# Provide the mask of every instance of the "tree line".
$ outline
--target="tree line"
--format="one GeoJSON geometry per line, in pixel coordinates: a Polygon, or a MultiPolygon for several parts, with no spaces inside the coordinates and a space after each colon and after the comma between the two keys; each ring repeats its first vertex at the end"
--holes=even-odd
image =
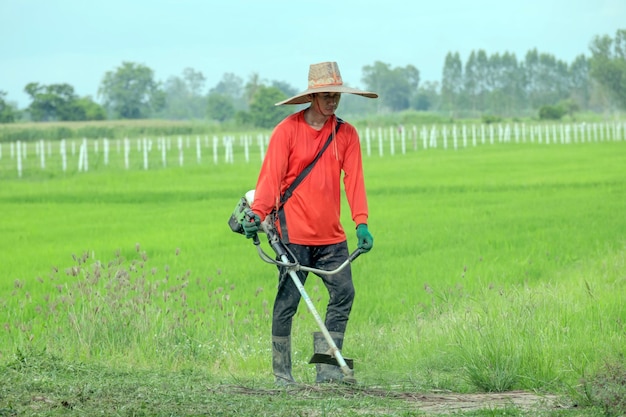
{"type": "MultiPolygon", "coordinates": [[[[354,100],[349,96],[342,97],[342,113],[369,114],[410,110],[440,112],[454,117],[483,116],[507,117],[537,115],[543,118],[556,118],[580,110],[600,111],[608,107],[626,109],[626,30],[618,30],[614,36],[596,36],[591,43],[589,56],[581,55],[569,64],[549,54],[530,49],[521,60],[510,52],[489,54],[484,49],[472,51],[466,61],[462,61],[458,52],[449,52],[445,58],[440,82],[421,82],[419,69],[411,65],[393,68],[388,64],[378,61],[362,68],[362,80],[366,89],[379,92],[380,100],[354,100]]],[[[187,67],[180,76],[171,76],[164,82],[155,81],[153,69],[141,64],[124,61],[118,68],[105,73],[98,90],[99,103],[88,97],[79,97],[70,84],[43,85],[33,82],[24,87],[32,102],[23,110],[18,109],[6,100],[6,93],[0,90],[0,123],[9,123],[21,120],[44,121],[66,121],[157,118],[178,120],[207,119],[221,123],[230,121],[269,129],[294,109],[287,107],[273,107],[275,103],[300,91],[281,80],[262,80],[258,74],[252,74],[247,81],[232,73],[225,73],[220,81],[207,91],[205,78],[202,72],[187,67]]]]}

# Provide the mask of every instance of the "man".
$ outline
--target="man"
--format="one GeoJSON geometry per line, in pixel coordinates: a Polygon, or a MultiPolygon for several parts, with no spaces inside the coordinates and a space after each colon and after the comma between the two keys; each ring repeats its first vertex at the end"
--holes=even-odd
{"type": "MultiPolygon", "coordinates": [[[[333,61],[310,65],[307,90],[275,105],[303,104],[309,102],[310,106],[287,117],[274,128],[259,175],[251,208],[255,215],[251,222],[244,222],[245,235],[250,238],[255,236],[262,220],[271,213],[277,213],[276,226],[282,240],[301,264],[323,270],[334,270],[349,257],[346,235],[340,222],[341,178],[342,171],[345,191],[355,225],[359,248],[366,252],[373,247],[373,239],[367,227],[368,209],[363,175],[360,142],[356,129],[351,125],[338,119],[335,115],[342,93],[355,94],[370,98],[378,98],[377,94],[344,86],[337,64],[333,61]],[[314,160],[327,141],[327,147],[312,169],[282,205],[281,198],[301,172],[314,160]]],[[[301,296],[284,267],[279,269],[279,285],[274,304],[272,327],[273,370],[277,384],[289,384],[295,382],[291,372],[291,327],[301,296]]],[[[338,348],[342,348],[344,336],[354,297],[354,289],[349,265],[338,274],[321,277],[329,293],[325,324],[338,348]]],[[[343,375],[339,366],[318,363],[316,382],[342,381],[343,375]]],[[[329,347],[321,332],[315,332],[314,337],[314,353],[326,353],[329,347]]],[[[303,284],[307,276],[306,272],[297,271],[303,284]]]]}

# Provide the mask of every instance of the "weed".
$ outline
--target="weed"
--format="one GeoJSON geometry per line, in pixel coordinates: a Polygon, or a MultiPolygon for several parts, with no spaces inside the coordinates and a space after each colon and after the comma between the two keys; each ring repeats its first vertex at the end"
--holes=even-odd
{"type": "Polygon", "coordinates": [[[607,416],[622,416],[626,414],[626,367],[623,356],[614,360],[605,362],[603,366],[596,374],[582,380],[581,389],[581,393],[591,404],[602,408],[607,416]]]}

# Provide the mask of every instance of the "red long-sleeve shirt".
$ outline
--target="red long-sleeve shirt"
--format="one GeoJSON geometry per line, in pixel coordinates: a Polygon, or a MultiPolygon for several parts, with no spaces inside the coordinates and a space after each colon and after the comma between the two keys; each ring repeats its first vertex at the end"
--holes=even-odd
{"type": "MultiPolygon", "coordinates": [[[[284,206],[289,242],[304,245],[325,245],[338,243],[347,239],[340,221],[341,193],[341,175],[343,170],[343,181],[347,199],[355,224],[367,223],[368,209],[363,175],[360,143],[356,129],[348,123],[344,122],[327,149],[311,171],[295,190],[284,206]]],[[[304,110],[289,116],[276,126],[272,134],[255,189],[255,196],[251,209],[263,219],[279,204],[280,197],[306,166],[313,160],[335,128],[337,122],[335,116],[331,116],[319,132],[307,124],[304,118],[304,110]]]]}

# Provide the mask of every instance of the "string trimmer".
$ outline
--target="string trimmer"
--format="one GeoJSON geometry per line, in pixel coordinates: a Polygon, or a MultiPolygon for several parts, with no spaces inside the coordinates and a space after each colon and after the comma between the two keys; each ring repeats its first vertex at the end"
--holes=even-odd
{"type": "MultiPolygon", "coordinates": [[[[333,339],[307,293],[296,272],[301,271],[311,272],[318,275],[335,275],[351,263],[362,253],[361,249],[356,249],[340,266],[333,270],[323,270],[301,265],[286,245],[282,242],[274,224],[273,216],[268,216],[261,224],[262,231],[266,233],[269,244],[276,254],[276,260],[265,253],[261,246],[258,236],[254,237],[253,242],[261,259],[266,262],[285,268],[304,300],[308,309],[313,316],[320,330],[328,344],[329,350],[325,353],[314,353],[308,364],[322,363],[338,366],[344,375],[344,383],[356,383],[353,373],[353,360],[344,358],[333,339]]],[[[251,190],[239,201],[229,221],[229,225],[234,232],[243,233],[242,221],[251,221],[253,215],[250,206],[254,197],[254,190],[251,190]]]]}

